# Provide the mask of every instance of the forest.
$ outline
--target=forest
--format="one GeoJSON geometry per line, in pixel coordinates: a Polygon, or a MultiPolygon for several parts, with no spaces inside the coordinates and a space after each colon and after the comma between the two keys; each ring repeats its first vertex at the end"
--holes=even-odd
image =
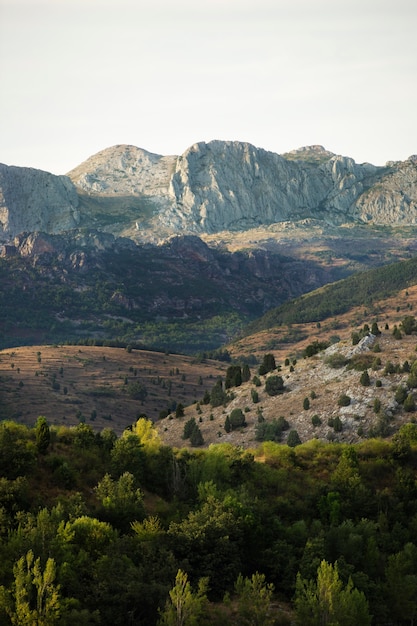
{"type": "Polygon", "coordinates": [[[417,614],[417,424],[407,422],[391,440],[369,439],[357,445],[312,441],[291,447],[265,440],[253,451],[218,443],[206,449],[171,448],[163,444],[151,421],[142,417],[118,437],[109,427],[97,433],[83,422],[74,427],[52,426],[41,415],[33,428],[10,421],[0,422],[0,622],[3,626],[116,624],[153,626],[223,624],[320,626],[397,625],[412,624],[417,614]]]}

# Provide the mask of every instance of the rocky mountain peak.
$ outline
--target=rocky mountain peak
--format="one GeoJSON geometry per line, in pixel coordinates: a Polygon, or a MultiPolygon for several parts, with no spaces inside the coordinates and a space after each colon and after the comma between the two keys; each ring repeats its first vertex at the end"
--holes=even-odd
{"type": "Polygon", "coordinates": [[[166,193],[171,173],[175,165],[176,157],[158,155],[131,145],[117,145],[101,151],[86,160],[67,174],[77,188],[82,191],[92,195],[107,195],[116,196],[157,195],[161,193],[166,193]]]}
{"type": "Polygon", "coordinates": [[[301,223],[307,219],[333,226],[347,223],[403,225],[417,223],[417,169],[415,156],[403,162],[377,167],[368,163],[358,164],[351,158],[334,154],[320,145],[307,146],[281,155],[258,148],[246,142],[215,140],[195,143],[181,155],[162,156],[131,145],[117,145],[98,152],[66,175],[57,177],[37,170],[0,166],[0,221],[3,242],[22,231],[41,230],[51,233],[82,226],[129,237],[138,241],[154,241],[179,233],[213,234],[225,231],[238,232],[279,223],[301,223]]]}

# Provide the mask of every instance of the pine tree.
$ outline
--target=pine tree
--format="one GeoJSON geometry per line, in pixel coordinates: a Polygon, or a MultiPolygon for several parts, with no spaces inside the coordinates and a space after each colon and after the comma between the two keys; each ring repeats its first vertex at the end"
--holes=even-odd
{"type": "Polygon", "coordinates": [[[46,418],[40,415],[37,420],[35,430],[36,440],[36,444],[39,454],[46,454],[48,448],[50,444],[50,430],[46,418]]]}

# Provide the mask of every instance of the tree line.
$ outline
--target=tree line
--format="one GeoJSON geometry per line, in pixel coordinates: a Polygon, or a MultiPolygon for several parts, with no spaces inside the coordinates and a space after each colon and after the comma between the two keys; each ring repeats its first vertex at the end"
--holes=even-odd
{"type": "Polygon", "coordinates": [[[250,451],[222,443],[206,449],[174,448],[163,445],[152,422],[142,417],[119,437],[109,428],[95,434],[89,425],[50,427],[42,416],[32,428],[13,422],[0,422],[0,621],[1,625],[166,624],[296,624],[306,626],[323,624],[356,625],[411,624],[417,612],[417,483],[417,426],[410,421],[391,440],[371,439],[355,446],[314,441],[292,447],[269,441],[250,451]]]}

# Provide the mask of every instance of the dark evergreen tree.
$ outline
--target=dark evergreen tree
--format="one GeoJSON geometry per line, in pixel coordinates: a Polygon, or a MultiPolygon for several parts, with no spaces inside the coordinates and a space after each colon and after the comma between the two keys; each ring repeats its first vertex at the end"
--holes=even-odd
{"type": "Polygon", "coordinates": [[[265,390],[270,396],[274,396],[284,392],[284,385],[283,378],[278,375],[274,375],[267,378],[265,385],[265,390]]]}
{"type": "Polygon", "coordinates": [[[50,444],[50,431],[49,426],[45,417],[39,416],[37,420],[35,430],[36,440],[36,444],[38,452],[45,455],[50,444]]]}
{"type": "Polygon", "coordinates": [[[245,363],[242,368],[242,382],[247,382],[250,380],[251,376],[251,374],[249,366],[247,363],[245,363]]]}
{"type": "Polygon", "coordinates": [[[236,387],[242,385],[242,373],[240,365],[232,365],[227,368],[225,380],[225,389],[232,387],[236,387]]]}
{"type": "Polygon", "coordinates": [[[270,353],[264,355],[262,364],[260,365],[259,369],[259,373],[260,375],[264,375],[276,369],[276,364],[274,355],[270,353]]]}

